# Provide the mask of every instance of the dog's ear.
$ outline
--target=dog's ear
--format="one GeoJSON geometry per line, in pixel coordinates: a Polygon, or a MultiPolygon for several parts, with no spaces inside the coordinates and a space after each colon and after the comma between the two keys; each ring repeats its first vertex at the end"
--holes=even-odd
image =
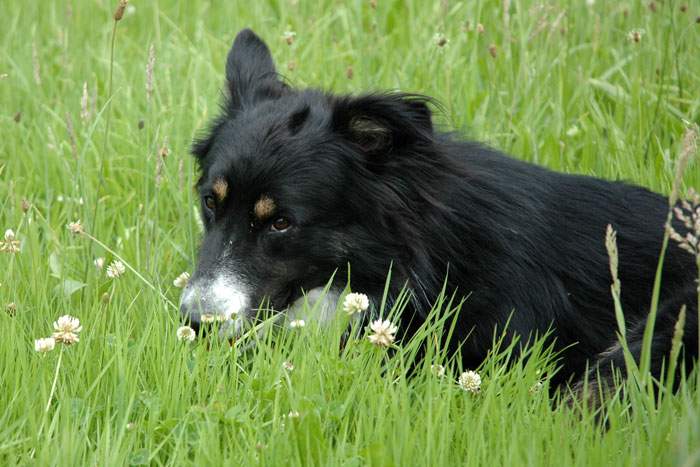
{"type": "Polygon", "coordinates": [[[230,110],[236,111],[253,104],[262,99],[279,97],[286,87],[278,78],[270,51],[265,43],[251,29],[243,29],[238,33],[228,54],[226,66],[226,77],[230,100],[228,104],[230,110]]]}
{"type": "Polygon", "coordinates": [[[427,104],[430,100],[426,97],[399,93],[391,94],[374,94],[357,97],[345,97],[337,99],[333,102],[332,126],[334,130],[353,142],[364,152],[369,155],[385,154],[410,144],[431,142],[433,132],[430,109],[427,104]]]}

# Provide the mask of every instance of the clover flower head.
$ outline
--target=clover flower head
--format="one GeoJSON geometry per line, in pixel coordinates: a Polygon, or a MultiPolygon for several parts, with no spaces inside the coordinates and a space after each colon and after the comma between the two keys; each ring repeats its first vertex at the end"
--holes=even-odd
{"type": "Polygon", "coordinates": [[[431,366],[431,371],[433,375],[439,378],[443,378],[445,376],[445,372],[446,372],[444,365],[434,364],[432,365],[431,366]]]}
{"type": "Polygon", "coordinates": [[[107,277],[114,279],[118,278],[123,275],[126,271],[126,267],[122,261],[116,260],[111,263],[107,268],[106,273],[107,277]]]}
{"type": "Polygon", "coordinates": [[[73,234],[75,235],[79,235],[84,233],[84,229],[82,223],[81,225],[81,220],[76,220],[78,221],[71,222],[66,225],[67,229],[73,234]]]}
{"type": "Polygon", "coordinates": [[[45,338],[36,339],[34,343],[35,351],[41,353],[45,353],[53,350],[57,341],[53,337],[49,337],[45,338]]]}
{"type": "Polygon", "coordinates": [[[384,320],[380,319],[371,322],[370,328],[374,333],[368,336],[369,341],[373,344],[382,347],[388,347],[394,342],[396,333],[398,329],[396,325],[392,324],[390,320],[384,320]]]}
{"type": "Polygon", "coordinates": [[[301,328],[305,327],[306,324],[304,320],[302,319],[297,319],[290,321],[289,326],[294,329],[295,328],[301,328]]]}
{"type": "Polygon", "coordinates": [[[190,274],[187,272],[183,272],[173,281],[173,285],[178,288],[185,288],[190,278],[190,274]]]}
{"type": "Polygon", "coordinates": [[[20,241],[16,239],[15,232],[11,229],[7,229],[4,234],[4,241],[0,242],[0,252],[13,253],[18,253],[20,250],[20,241]]]}
{"type": "Polygon", "coordinates": [[[481,378],[479,374],[474,371],[469,370],[462,373],[459,378],[458,381],[459,386],[464,390],[468,392],[476,393],[480,391],[481,383],[481,378]]]}
{"type": "Polygon", "coordinates": [[[69,345],[79,342],[79,338],[78,334],[82,329],[79,319],[70,315],[62,315],[53,324],[54,330],[53,337],[56,342],[69,345]]]}
{"type": "Polygon", "coordinates": [[[189,326],[182,326],[177,329],[176,334],[178,340],[183,341],[191,342],[195,340],[196,336],[194,329],[189,326]]]}
{"type": "Polygon", "coordinates": [[[369,300],[367,295],[360,293],[349,293],[344,300],[343,306],[343,310],[349,315],[362,312],[367,310],[369,306],[369,300]]]}

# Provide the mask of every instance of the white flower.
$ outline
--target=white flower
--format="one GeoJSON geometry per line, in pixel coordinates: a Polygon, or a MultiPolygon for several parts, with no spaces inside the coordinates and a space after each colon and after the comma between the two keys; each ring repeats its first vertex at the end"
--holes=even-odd
{"type": "Polygon", "coordinates": [[[578,126],[574,124],[566,131],[566,134],[567,136],[572,138],[577,136],[580,132],[580,130],[578,126]]]}
{"type": "Polygon", "coordinates": [[[48,352],[54,349],[56,341],[52,336],[47,338],[42,338],[35,340],[34,344],[35,346],[35,351],[42,353],[48,352]]]}
{"type": "Polygon", "coordinates": [[[190,274],[187,272],[183,272],[173,281],[173,285],[176,287],[180,288],[184,288],[187,284],[190,278],[190,274]]]}
{"type": "Polygon", "coordinates": [[[118,278],[126,272],[126,267],[122,261],[116,260],[111,263],[107,268],[106,273],[107,277],[114,279],[118,278]]]}
{"type": "Polygon", "coordinates": [[[343,310],[350,315],[356,313],[360,313],[367,310],[369,306],[369,300],[366,294],[359,293],[349,293],[344,300],[343,306],[343,310]]]}
{"type": "Polygon", "coordinates": [[[290,411],[287,416],[289,418],[298,418],[300,417],[300,413],[297,411],[290,411]]]}
{"type": "Polygon", "coordinates": [[[105,263],[105,259],[102,257],[97,257],[93,262],[94,266],[99,270],[103,269],[105,263]]]}
{"type": "Polygon", "coordinates": [[[200,315],[200,322],[203,324],[209,324],[217,322],[225,322],[230,319],[230,315],[205,313],[200,315]]]}
{"type": "Polygon", "coordinates": [[[481,378],[479,374],[474,371],[469,370],[462,373],[459,378],[458,383],[461,388],[469,392],[476,393],[480,391],[481,382],[481,378]]]}
{"type": "Polygon", "coordinates": [[[7,229],[4,234],[4,242],[0,242],[0,251],[10,253],[16,253],[20,251],[20,241],[16,239],[14,231],[11,229],[7,229]]]}
{"type": "Polygon", "coordinates": [[[303,328],[306,324],[304,320],[302,319],[294,319],[296,320],[292,320],[289,324],[290,328],[303,328]]]}
{"type": "Polygon", "coordinates": [[[286,41],[288,45],[292,44],[296,35],[296,32],[289,30],[287,31],[286,31],[282,34],[282,38],[286,41]]]}
{"type": "Polygon", "coordinates": [[[77,235],[84,233],[84,230],[80,220],[76,220],[78,221],[71,222],[67,224],[67,228],[72,234],[77,235]]]}
{"type": "Polygon", "coordinates": [[[62,343],[68,345],[79,342],[79,338],[78,334],[82,329],[79,319],[68,315],[63,315],[57,319],[53,324],[54,330],[53,337],[58,343],[62,343]]]}
{"type": "Polygon", "coordinates": [[[531,394],[535,394],[541,391],[543,387],[543,383],[541,381],[537,381],[529,390],[530,395],[531,394]]]}
{"type": "Polygon", "coordinates": [[[438,47],[443,47],[447,45],[449,41],[445,36],[444,34],[440,33],[436,33],[433,37],[434,44],[438,47]]]}
{"type": "Polygon", "coordinates": [[[629,31],[627,35],[627,37],[630,42],[639,43],[645,33],[646,32],[642,29],[634,29],[630,31],[629,31]]]}
{"type": "Polygon", "coordinates": [[[188,326],[182,326],[177,329],[176,333],[178,340],[191,342],[195,340],[196,336],[195,330],[188,326]]]}
{"type": "Polygon", "coordinates": [[[436,365],[431,365],[431,372],[436,376],[440,378],[444,377],[445,375],[445,368],[443,365],[435,364],[436,365]]]}
{"type": "Polygon", "coordinates": [[[388,320],[378,319],[370,323],[370,329],[375,333],[367,337],[371,343],[378,346],[388,347],[394,342],[395,338],[394,334],[396,333],[398,328],[388,320]]]}
{"type": "Polygon", "coordinates": [[[294,366],[291,362],[287,361],[284,361],[282,364],[283,369],[287,371],[293,371],[295,367],[294,366]]]}

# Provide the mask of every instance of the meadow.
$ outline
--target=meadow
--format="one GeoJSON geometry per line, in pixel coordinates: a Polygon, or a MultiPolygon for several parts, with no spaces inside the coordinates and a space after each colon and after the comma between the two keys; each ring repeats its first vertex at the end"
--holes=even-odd
{"type": "MultiPolygon", "coordinates": [[[[113,20],[117,0],[29,1],[3,4],[0,27],[0,230],[12,229],[18,251],[0,251],[0,417],[0,465],[617,465],[700,465],[700,396],[697,372],[687,376],[678,392],[643,390],[631,384],[597,413],[585,405],[572,408],[550,397],[548,379],[557,362],[542,342],[534,342],[525,356],[507,367],[508,348],[501,347],[479,368],[481,391],[467,391],[456,382],[464,367],[431,343],[447,327],[460,299],[439,298],[432,319],[412,342],[398,342],[392,351],[373,346],[359,327],[342,347],[343,322],[321,332],[312,325],[273,332],[265,330],[251,351],[206,337],[191,342],[177,340],[179,292],[174,280],[184,271],[192,271],[201,232],[195,191],[196,167],[188,152],[191,140],[219,110],[226,53],[237,30],[250,26],[269,44],[280,71],[291,84],[352,93],[386,88],[432,95],[441,103],[435,122],[529,161],[562,171],[630,181],[669,194],[684,131],[700,117],[700,3],[693,1],[577,1],[267,0],[252,2],[168,1],[130,2],[119,22],[113,20]],[[68,314],[81,319],[80,341],[45,352],[35,352],[35,339],[50,336],[57,317],[68,314]],[[416,363],[416,350],[426,343],[426,357],[416,363]]],[[[681,191],[700,186],[698,161],[687,169],[681,191]]],[[[393,317],[400,309],[381,310],[393,317]]]]}

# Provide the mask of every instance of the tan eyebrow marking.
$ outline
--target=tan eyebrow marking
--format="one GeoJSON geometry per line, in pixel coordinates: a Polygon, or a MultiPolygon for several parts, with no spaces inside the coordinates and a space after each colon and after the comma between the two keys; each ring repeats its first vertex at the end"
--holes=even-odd
{"type": "Polygon", "coordinates": [[[222,178],[217,178],[214,183],[212,189],[217,198],[219,202],[223,201],[226,198],[228,190],[228,183],[222,178]]]}
{"type": "Polygon", "coordinates": [[[255,217],[259,220],[264,220],[268,218],[273,215],[276,208],[275,203],[273,199],[266,195],[262,195],[259,200],[255,203],[254,207],[254,211],[255,217]]]}

